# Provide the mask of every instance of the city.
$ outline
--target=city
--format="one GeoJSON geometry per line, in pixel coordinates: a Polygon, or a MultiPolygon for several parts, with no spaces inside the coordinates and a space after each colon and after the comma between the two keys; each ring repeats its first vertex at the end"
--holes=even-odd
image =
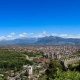
{"type": "MultiPolygon", "coordinates": [[[[32,64],[29,63],[31,62],[29,62],[24,65],[23,63],[22,67],[23,66],[21,70],[19,72],[18,70],[16,71],[13,69],[5,72],[2,74],[0,74],[0,77],[5,77],[5,76],[4,74],[6,73],[7,76],[6,77],[8,80],[26,80],[26,78],[32,80],[39,80],[39,76],[40,78],[44,73],[45,75],[45,70],[46,70],[49,64],[51,59],[56,60],[58,60],[60,62],[64,61],[64,64],[65,68],[68,68],[68,64],[73,64],[80,61],[80,57],[79,57],[80,55],[76,55],[78,54],[75,52],[80,52],[80,46],[23,46],[25,47],[21,46],[7,46],[3,47],[0,47],[0,53],[3,52],[7,52],[13,55],[12,53],[14,52],[15,55],[16,51],[18,55],[19,53],[23,55],[25,55],[27,61],[28,60],[32,62],[32,64]],[[72,62],[71,60],[72,58],[72,62]]],[[[3,65],[5,68],[5,64],[3,65]]],[[[6,63],[8,64],[9,63],[5,62],[6,63]]],[[[2,70],[3,72],[3,67],[2,70]]],[[[15,62],[14,64],[16,64],[15,62]]]]}
{"type": "Polygon", "coordinates": [[[0,80],[80,80],[80,0],[0,0],[0,80]]]}

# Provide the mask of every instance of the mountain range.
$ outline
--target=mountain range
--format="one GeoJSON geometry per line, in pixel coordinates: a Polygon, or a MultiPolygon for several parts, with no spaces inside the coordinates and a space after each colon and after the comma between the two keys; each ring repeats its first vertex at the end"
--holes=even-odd
{"type": "Polygon", "coordinates": [[[28,38],[24,37],[26,38],[22,38],[11,40],[4,40],[0,41],[0,46],[9,45],[18,45],[22,46],[31,45],[80,45],[80,39],[74,38],[63,38],[55,36],[44,36],[46,37],[38,38],[28,38]]]}

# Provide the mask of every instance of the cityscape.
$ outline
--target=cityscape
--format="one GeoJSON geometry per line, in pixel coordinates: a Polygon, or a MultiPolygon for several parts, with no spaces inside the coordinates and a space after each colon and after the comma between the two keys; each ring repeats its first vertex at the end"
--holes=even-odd
{"type": "Polygon", "coordinates": [[[80,80],[80,1],[78,0],[0,0],[0,80],[80,80]]]}

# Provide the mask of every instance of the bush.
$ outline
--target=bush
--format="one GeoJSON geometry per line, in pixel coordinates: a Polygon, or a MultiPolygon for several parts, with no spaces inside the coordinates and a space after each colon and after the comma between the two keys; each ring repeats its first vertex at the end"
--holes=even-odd
{"type": "Polygon", "coordinates": [[[60,70],[57,70],[57,74],[55,75],[55,79],[51,78],[49,79],[52,80],[80,80],[80,73],[79,72],[71,71],[67,70],[69,71],[64,72],[60,70]]]}

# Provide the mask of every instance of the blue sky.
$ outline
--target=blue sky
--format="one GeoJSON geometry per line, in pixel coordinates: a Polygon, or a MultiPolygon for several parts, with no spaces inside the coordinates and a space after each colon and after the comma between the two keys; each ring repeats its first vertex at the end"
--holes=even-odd
{"type": "Polygon", "coordinates": [[[9,38],[9,39],[16,38],[24,36],[27,37],[35,37],[33,36],[39,37],[49,35],[53,34],[51,35],[54,35],[64,37],[80,38],[80,8],[80,0],[0,0],[0,39],[4,39],[9,38]],[[13,32],[14,34],[14,35],[12,34],[13,32]]]}

